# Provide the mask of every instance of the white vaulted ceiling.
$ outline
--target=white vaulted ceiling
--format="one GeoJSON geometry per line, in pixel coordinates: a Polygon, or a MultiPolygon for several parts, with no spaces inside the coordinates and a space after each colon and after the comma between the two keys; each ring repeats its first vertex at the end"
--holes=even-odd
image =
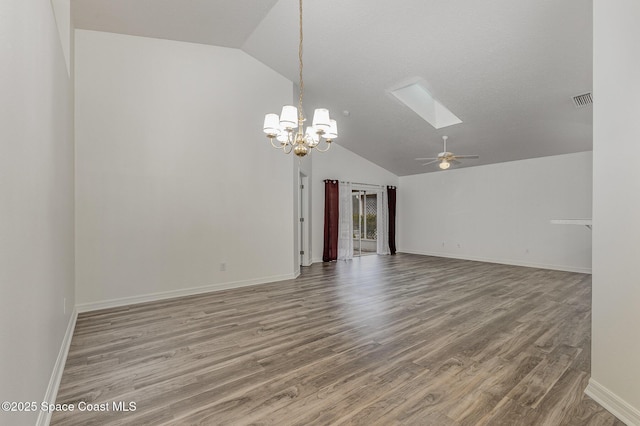
{"type": "Polygon", "coordinates": [[[133,35],[229,47],[240,48],[247,38],[278,0],[72,0],[72,12],[75,28],[133,35]]]}
{"type": "MultiPolygon", "coordinates": [[[[481,159],[467,161],[455,167],[462,167],[591,150],[592,144],[592,107],[575,109],[572,97],[592,90],[592,3],[586,0],[495,0],[488,2],[473,0],[412,0],[375,2],[360,0],[304,0],[305,112],[310,112],[317,107],[327,107],[338,122],[340,133],[337,143],[400,176],[438,170],[436,165],[423,167],[413,157],[431,157],[442,150],[442,135],[450,136],[448,150],[461,154],[479,154],[481,159]],[[396,99],[388,91],[418,80],[464,123],[437,130],[396,99]]],[[[76,28],[113,32],[239,48],[297,83],[298,2],[294,0],[73,0],[72,11],[76,28]]],[[[274,106],[271,112],[279,112],[280,104],[274,106]]]]}

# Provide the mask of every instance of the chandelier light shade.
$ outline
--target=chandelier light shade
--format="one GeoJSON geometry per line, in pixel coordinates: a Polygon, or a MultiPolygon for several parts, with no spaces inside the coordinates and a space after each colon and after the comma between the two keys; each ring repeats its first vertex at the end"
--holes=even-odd
{"type": "Polygon", "coordinates": [[[331,140],[337,138],[338,133],[337,132],[337,124],[335,120],[331,119],[330,120],[330,126],[329,131],[325,132],[324,137],[329,140],[331,140]]]}
{"type": "Polygon", "coordinates": [[[315,149],[321,152],[326,152],[331,146],[332,141],[338,137],[337,122],[330,118],[328,109],[320,108],[315,110],[311,126],[307,126],[305,131],[304,126],[305,119],[302,106],[304,92],[303,69],[303,55],[302,0],[299,0],[299,85],[300,89],[298,107],[287,105],[283,107],[280,116],[274,113],[269,113],[265,115],[263,130],[274,148],[282,149],[287,154],[292,152],[297,156],[302,157],[310,153],[311,149],[315,149]],[[318,146],[323,139],[326,146],[321,150],[318,146]]]}
{"type": "Polygon", "coordinates": [[[265,133],[272,134],[278,134],[280,127],[280,120],[277,114],[270,113],[272,114],[266,114],[264,124],[264,129],[265,133]]]}
{"type": "Polygon", "coordinates": [[[291,130],[298,127],[298,109],[294,106],[283,106],[281,114],[279,123],[281,128],[285,130],[291,130]]]}
{"type": "Polygon", "coordinates": [[[329,110],[322,108],[320,109],[315,109],[312,125],[314,129],[318,130],[322,130],[323,133],[329,130],[330,126],[329,110]]]}

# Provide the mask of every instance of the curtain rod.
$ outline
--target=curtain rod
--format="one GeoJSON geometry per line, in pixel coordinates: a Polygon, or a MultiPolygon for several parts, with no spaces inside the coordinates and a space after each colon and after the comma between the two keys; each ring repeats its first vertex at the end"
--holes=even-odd
{"type": "Polygon", "coordinates": [[[385,187],[388,185],[380,185],[364,183],[355,182],[341,181],[342,182],[346,183],[350,183],[353,185],[373,186],[376,187],[385,187]]]}
{"type": "Polygon", "coordinates": [[[389,187],[395,189],[398,187],[394,185],[381,185],[365,183],[353,182],[345,181],[334,179],[325,179],[323,180],[326,184],[326,182],[333,182],[335,183],[339,182],[344,183],[349,183],[353,185],[369,186],[373,187],[382,188],[387,188],[389,187]]]}

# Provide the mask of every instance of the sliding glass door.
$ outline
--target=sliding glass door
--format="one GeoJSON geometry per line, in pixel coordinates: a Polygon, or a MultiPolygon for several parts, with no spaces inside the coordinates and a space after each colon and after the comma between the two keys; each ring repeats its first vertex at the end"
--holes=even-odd
{"type": "Polygon", "coordinates": [[[364,190],[352,190],[352,197],[353,227],[353,238],[354,256],[359,256],[371,254],[376,254],[377,250],[377,208],[378,202],[377,197],[377,193],[364,190]]]}

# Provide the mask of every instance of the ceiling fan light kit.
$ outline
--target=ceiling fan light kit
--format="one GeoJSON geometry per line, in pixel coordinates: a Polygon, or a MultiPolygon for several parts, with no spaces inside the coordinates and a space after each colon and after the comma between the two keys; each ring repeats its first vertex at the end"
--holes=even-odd
{"type": "Polygon", "coordinates": [[[476,159],[480,157],[477,155],[456,155],[452,152],[448,152],[446,147],[448,136],[443,136],[443,152],[441,152],[434,158],[417,158],[414,160],[423,161],[428,161],[422,165],[427,165],[439,162],[439,168],[443,170],[449,169],[452,163],[459,164],[458,159],[476,159]]]}

